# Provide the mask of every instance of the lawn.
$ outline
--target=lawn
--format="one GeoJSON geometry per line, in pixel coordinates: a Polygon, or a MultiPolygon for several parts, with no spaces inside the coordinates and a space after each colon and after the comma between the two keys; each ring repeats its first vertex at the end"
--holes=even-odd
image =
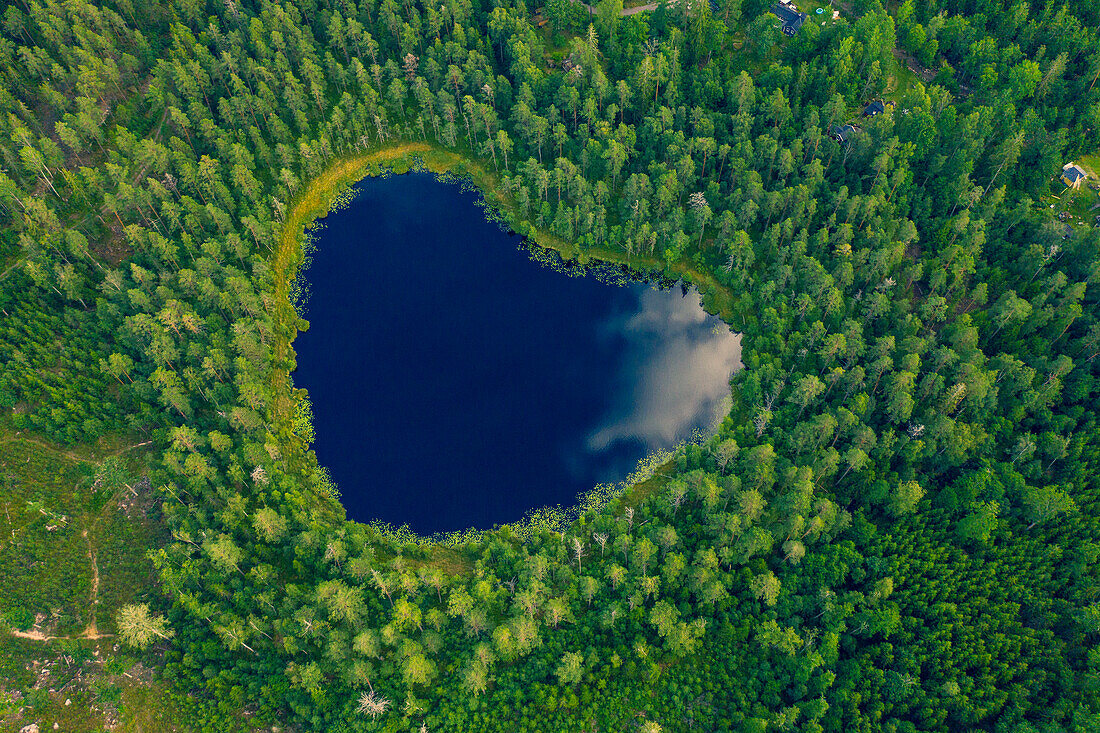
{"type": "Polygon", "coordinates": [[[1081,156],[1078,161],[1083,167],[1093,175],[1100,175],[1100,150],[1091,154],[1081,156]]]}
{"type": "Polygon", "coordinates": [[[800,11],[806,13],[809,17],[806,22],[816,24],[820,27],[827,27],[835,23],[833,16],[833,10],[841,11],[841,18],[845,17],[842,9],[827,1],[819,0],[795,0],[796,5],[800,11]],[[820,15],[816,12],[819,8],[823,11],[820,15]]]}
{"type": "Polygon", "coordinates": [[[1041,199],[1042,206],[1046,207],[1052,215],[1058,217],[1070,226],[1095,225],[1100,214],[1100,193],[1093,187],[1100,187],[1100,153],[1077,157],[1074,161],[1083,167],[1090,176],[1089,180],[1083,183],[1078,190],[1069,189],[1057,176],[1052,177],[1050,188],[1051,193],[1041,199]]]}

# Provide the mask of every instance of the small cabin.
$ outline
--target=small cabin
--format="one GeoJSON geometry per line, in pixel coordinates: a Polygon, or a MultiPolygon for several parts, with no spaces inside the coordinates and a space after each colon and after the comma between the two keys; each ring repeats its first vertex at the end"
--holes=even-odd
{"type": "Polygon", "coordinates": [[[862,115],[864,117],[873,117],[878,115],[884,113],[886,109],[895,107],[896,103],[893,101],[886,101],[879,99],[871,101],[864,109],[862,115]]]}
{"type": "Polygon", "coordinates": [[[834,125],[830,130],[830,136],[839,143],[846,146],[859,129],[851,124],[845,124],[843,125],[834,125]]]}
{"type": "Polygon", "coordinates": [[[1063,167],[1062,173],[1060,177],[1063,183],[1070,188],[1075,189],[1079,189],[1081,185],[1088,177],[1085,171],[1078,165],[1071,161],[1063,167]]]}
{"type": "Polygon", "coordinates": [[[804,24],[808,17],[806,13],[801,13],[791,0],[781,0],[771,6],[771,12],[777,16],[781,22],[781,29],[784,35],[791,37],[797,34],[804,24]]]}

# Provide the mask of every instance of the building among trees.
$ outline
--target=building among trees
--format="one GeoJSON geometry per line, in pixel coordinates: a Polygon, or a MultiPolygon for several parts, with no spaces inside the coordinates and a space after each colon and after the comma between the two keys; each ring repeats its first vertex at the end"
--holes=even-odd
{"type": "Polygon", "coordinates": [[[1060,178],[1067,186],[1077,190],[1088,177],[1087,173],[1078,165],[1071,161],[1063,167],[1063,171],[1060,178]]]}
{"type": "Polygon", "coordinates": [[[830,130],[831,137],[843,145],[847,145],[859,129],[855,126],[851,124],[845,124],[843,125],[834,125],[830,130]]]}
{"type": "Polygon", "coordinates": [[[862,115],[865,117],[873,117],[883,113],[886,109],[888,107],[892,108],[896,106],[896,102],[892,101],[885,101],[881,99],[876,99],[867,104],[863,111],[862,115]]]}
{"type": "Polygon", "coordinates": [[[779,18],[782,24],[782,31],[786,36],[791,37],[798,33],[808,17],[806,13],[800,12],[795,4],[790,0],[781,0],[772,5],[771,12],[779,18]]]}

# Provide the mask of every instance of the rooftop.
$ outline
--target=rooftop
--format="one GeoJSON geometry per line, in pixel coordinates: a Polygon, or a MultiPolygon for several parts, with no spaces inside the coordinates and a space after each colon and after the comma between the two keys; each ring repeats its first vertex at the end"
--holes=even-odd
{"type": "Polygon", "coordinates": [[[885,101],[881,99],[876,99],[867,104],[863,112],[863,116],[866,117],[876,116],[885,112],[886,108],[895,106],[894,101],[885,101]]]}
{"type": "Polygon", "coordinates": [[[1062,177],[1071,183],[1083,179],[1087,178],[1086,172],[1078,165],[1072,162],[1070,162],[1063,167],[1062,177]]]}
{"type": "Polygon", "coordinates": [[[786,2],[782,0],[771,5],[771,12],[777,16],[782,22],[782,30],[785,35],[792,36],[801,28],[808,16],[804,13],[800,12],[792,2],[786,2]]]}
{"type": "Polygon", "coordinates": [[[834,125],[830,130],[830,134],[837,140],[842,143],[847,143],[850,138],[857,132],[858,128],[850,124],[845,124],[843,125],[834,125]]]}

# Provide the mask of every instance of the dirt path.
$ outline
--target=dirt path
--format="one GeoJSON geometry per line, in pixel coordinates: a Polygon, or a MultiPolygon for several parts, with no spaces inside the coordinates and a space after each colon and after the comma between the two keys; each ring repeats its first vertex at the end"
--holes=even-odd
{"type": "Polygon", "coordinates": [[[38,438],[17,434],[5,440],[0,441],[0,445],[17,441],[21,441],[33,444],[49,452],[61,455],[75,462],[89,462],[89,459],[80,456],[72,452],[53,447],[38,438]]]}
{"type": "Polygon", "coordinates": [[[0,440],[0,446],[18,440],[34,444],[45,450],[55,454],[63,456],[75,462],[93,463],[109,457],[116,457],[136,448],[152,444],[151,440],[131,445],[102,454],[101,458],[82,456],[70,451],[55,447],[36,437],[17,433],[3,440],[0,440]]]}
{"type": "Polygon", "coordinates": [[[54,635],[45,635],[41,630],[33,629],[29,631],[9,630],[8,633],[13,636],[20,638],[46,642],[57,639],[62,639],[71,640],[76,639],[99,640],[107,638],[112,638],[114,634],[90,634],[86,631],[76,636],[54,635]]]}
{"type": "Polygon", "coordinates": [[[53,639],[64,638],[69,638],[71,637],[53,636],[46,636],[42,631],[35,629],[28,631],[21,631],[12,629],[8,632],[15,637],[40,641],[46,642],[53,639]]]}
{"type": "MultiPolygon", "coordinates": [[[[77,463],[94,463],[98,461],[95,457],[83,457],[73,452],[54,447],[35,437],[16,433],[0,441],[0,446],[19,441],[30,443],[50,452],[77,463]]],[[[38,520],[37,516],[29,522],[17,527],[13,526],[8,505],[6,501],[4,506],[7,524],[11,529],[11,537],[0,537],[0,549],[15,539],[16,533],[38,520]]],[[[128,446],[104,454],[103,458],[118,456],[139,447],[150,445],[153,441],[146,441],[128,446]]],[[[96,583],[98,586],[98,571],[95,565],[95,560],[92,556],[93,569],[96,574],[96,583]]],[[[131,492],[136,493],[133,488],[127,486],[131,492]]]]}
{"type": "Polygon", "coordinates": [[[85,540],[88,558],[91,565],[92,577],[92,584],[89,602],[90,619],[88,624],[82,633],[80,638],[97,639],[101,638],[98,632],[96,617],[96,608],[98,604],[98,593],[100,582],[98,567],[95,553],[90,540],[88,530],[84,529],[81,534],[85,540]]]}
{"type": "MultiPolygon", "coordinates": [[[[86,545],[86,554],[90,565],[91,575],[91,588],[88,604],[90,619],[84,630],[78,636],[49,635],[37,628],[24,631],[12,629],[8,632],[15,637],[45,642],[55,639],[80,639],[97,640],[114,636],[113,634],[103,634],[98,631],[96,615],[96,609],[99,604],[98,594],[100,586],[100,576],[96,553],[91,540],[89,530],[86,526],[81,533],[86,545]]],[[[83,457],[72,452],[56,448],[35,437],[17,433],[0,442],[1,445],[21,440],[35,445],[52,453],[63,456],[75,462],[87,463],[94,462],[94,458],[83,457]]],[[[106,453],[104,457],[117,456],[139,447],[151,444],[152,441],[145,441],[106,453]]],[[[12,521],[5,505],[9,526],[12,521]]],[[[12,529],[13,534],[23,527],[12,529]]]]}
{"type": "Polygon", "coordinates": [[[10,629],[9,633],[15,637],[45,642],[56,639],[75,639],[98,640],[115,636],[111,634],[102,634],[98,632],[96,617],[96,610],[100,580],[98,565],[94,549],[91,542],[88,530],[84,529],[82,533],[87,548],[86,552],[91,566],[91,589],[89,601],[90,619],[84,630],[78,636],[54,635],[47,635],[41,629],[37,628],[38,623],[28,631],[10,629]]]}

